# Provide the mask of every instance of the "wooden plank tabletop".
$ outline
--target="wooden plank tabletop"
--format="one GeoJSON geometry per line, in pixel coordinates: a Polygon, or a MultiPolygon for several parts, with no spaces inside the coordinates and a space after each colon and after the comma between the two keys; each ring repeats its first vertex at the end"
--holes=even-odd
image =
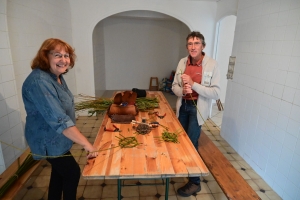
{"type": "MultiPolygon", "coordinates": [[[[143,135],[137,134],[132,124],[120,124],[114,123],[122,132],[112,132],[104,131],[104,127],[113,127],[111,120],[107,115],[104,118],[94,143],[95,147],[100,150],[99,154],[97,158],[87,160],[87,163],[82,172],[83,177],[87,179],[121,179],[144,178],[161,178],[199,176],[207,176],[209,171],[183,129],[174,112],[161,91],[147,91],[147,97],[157,97],[159,100],[159,107],[151,112],[159,111],[159,115],[167,115],[162,119],[156,117],[156,121],[162,125],[168,127],[168,132],[182,131],[178,137],[179,143],[165,142],[158,141],[158,137],[161,137],[164,130],[162,126],[152,129],[150,133],[143,135]],[[119,147],[119,138],[126,137],[135,137],[140,145],[130,148],[123,148],[119,147]]],[[[143,118],[149,119],[148,112],[141,112],[135,117],[137,121],[141,122],[143,118]]]]}

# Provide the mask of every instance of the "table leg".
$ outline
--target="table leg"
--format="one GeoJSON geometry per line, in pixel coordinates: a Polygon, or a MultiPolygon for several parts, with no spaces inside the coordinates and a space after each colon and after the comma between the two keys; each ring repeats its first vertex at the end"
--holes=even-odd
{"type": "Polygon", "coordinates": [[[168,200],[168,196],[169,186],[169,178],[166,178],[166,182],[165,191],[165,200],[168,200]]]}
{"type": "Polygon", "coordinates": [[[118,179],[118,200],[121,200],[121,179],[118,179]]]}

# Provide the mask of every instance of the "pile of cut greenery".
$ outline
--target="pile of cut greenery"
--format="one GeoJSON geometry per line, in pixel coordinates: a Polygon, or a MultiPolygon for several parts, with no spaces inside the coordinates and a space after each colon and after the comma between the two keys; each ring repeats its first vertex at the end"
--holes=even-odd
{"type": "Polygon", "coordinates": [[[15,182],[19,177],[20,177],[33,166],[39,161],[35,160],[34,160],[31,154],[28,154],[26,158],[21,165],[20,164],[16,172],[1,186],[0,191],[0,200],[4,195],[15,182]]]}
{"type": "MultiPolygon", "coordinates": [[[[81,100],[80,101],[80,102],[75,103],[75,111],[88,111],[89,115],[91,116],[95,114],[97,114],[96,115],[105,113],[110,105],[113,103],[113,100],[108,98],[99,98],[80,94],[76,97],[81,100]]],[[[159,102],[158,98],[154,97],[141,97],[136,99],[136,105],[140,112],[141,111],[145,111],[152,110],[159,107],[159,102]]]]}

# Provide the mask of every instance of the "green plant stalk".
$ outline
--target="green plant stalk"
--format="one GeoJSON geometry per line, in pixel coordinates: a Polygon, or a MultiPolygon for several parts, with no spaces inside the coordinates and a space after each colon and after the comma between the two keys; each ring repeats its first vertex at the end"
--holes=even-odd
{"type": "MultiPolygon", "coordinates": [[[[211,131],[205,121],[198,108],[197,105],[193,99],[193,103],[197,110],[203,121],[207,128],[210,133],[211,131]]],[[[192,99],[192,95],[190,92],[190,96],[192,99]]]]}
{"type": "MultiPolygon", "coordinates": [[[[108,108],[112,103],[113,105],[113,100],[109,99],[100,98],[96,99],[91,99],[95,97],[83,96],[81,94],[80,98],[82,98],[86,101],[80,101],[82,102],[75,103],[75,111],[79,111],[88,110],[88,112],[91,116],[96,113],[97,114],[106,112],[108,108]]],[[[159,100],[156,98],[145,97],[141,97],[136,99],[136,105],[139,110],[142,111],[152,110],[158,107],[159,107],[159,100]]]]}
{"type": "Polygon", "coordinates": [[[117,136],[114,136],[119,139],[119,146],[122,148],[131,148],[139,145],[141,143],[138,143],[137,139],[134,137],[125,137],[121,134],[119,135],[123,138],[121,138],[117,136]]]}
{"type": "Polygon", "coordinates": [[[19,168],[17,170],[15,174],[9,178],[9,179],[0,189],[0,197],[4,197],[3,196],[8,190],[13,183],[27,171],[39,161],[33,159],[31,154],[28,154],[26,158],[19,168]]]}
{"type": "Polygon", "coordinates": [[[136,99],[136,105],[139,110],[142,111],[152,110],[159,107],[159,101],[158,99],[154,97],[155,98],[145,97],[141,97],[136,99]]]}
{"type": "Polygon", "coordinates": [[[173,132],[175,133],[169,132],[167,131],[169,130],[164,130],[161,137],[160,136],[158,137],[154,137],[158,139],[158,141],[171,142],[175,143],[179,143],[178,138],[178,137],[182,131],[178,132],[178,131],[173,132]]]}

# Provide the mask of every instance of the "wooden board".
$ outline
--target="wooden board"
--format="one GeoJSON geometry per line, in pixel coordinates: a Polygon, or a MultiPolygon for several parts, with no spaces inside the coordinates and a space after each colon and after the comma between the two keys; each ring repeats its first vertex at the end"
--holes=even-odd
{"type": "Polygon", "coordinates": [[[261,199],[257,194],[244,179],[232,165],[228,160],[203,131],[202,130],[200,137],[198,150],[200,154],[206,165],[210,171],[228,199],[233,200],[239,200],[243,199],[252,200],[259,200],[261,199]]]}
{"type": "Polygon", "coordinates": [[[147,91],[147,97],[155,97],[159,99],[159,108],[152,110],[159,112],[159,115],[167,115],[162,119],[149,115],[148,112],[140,112],[136,117],[136,121],[142,122],[142,118],[150,119],[154,119],[162,125],[168,127],[169,132],[181,131],[179,138],[180,143],[176,143],[162,142],[157,139],[161,136],[164,129],[161,125],[153,130],[149,133],[144,135],[137,134],[132,124],[114,124],[123,131],[121,132],[112,132],[104,131],[104,127],[111,128],[113,125],[110,118],[106,115],[100,128],[94,143],[94,147],[101,150],[98,157],[87,161],[88,164],[84,167],[82,175],[87,179],[121,179],[144,178],[162,178],[177,177],[200,176],[205,176],[210,173],[201,158],[189,139],[169,104],[162,93],[158,91],[147,91]],[[118,138],[125,137],[135,137],[141,145],[131,148],[122,148],[118,147],[118,138]]]}
{"type": "MultiPolygon", "coordinates": [[[[41,162],[42,161],[37,161],[36,164],[29,169],[20,177],[14,182],[1,199],[4,200],[8,200],[13,199],[13,198],[23,186],[34,171],[40,166],[41,162]]],[[[19,167],[24,161],[30,152],[30,149],[28,148],[9,166],[0,176],[0,187],[2,187],[10,178],[12,176],[15,174],[19,167]]]]}

